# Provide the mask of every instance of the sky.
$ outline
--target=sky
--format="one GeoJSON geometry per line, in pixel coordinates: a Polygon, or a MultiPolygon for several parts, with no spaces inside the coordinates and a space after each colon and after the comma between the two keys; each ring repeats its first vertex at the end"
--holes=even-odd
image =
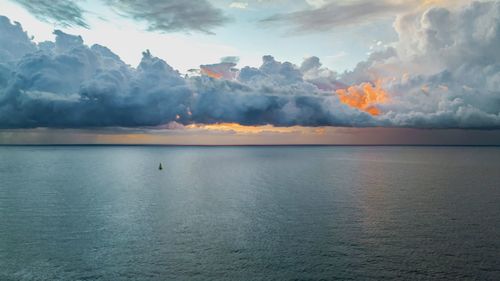
{"type": "Polygon", "coordinates": [[[101,143],[198,144],[500,144],[500,1],[438,0],[240,0],[197,0],[191,1],[169,0],[4,0],[0,5],[0,144],[101,143]]]}

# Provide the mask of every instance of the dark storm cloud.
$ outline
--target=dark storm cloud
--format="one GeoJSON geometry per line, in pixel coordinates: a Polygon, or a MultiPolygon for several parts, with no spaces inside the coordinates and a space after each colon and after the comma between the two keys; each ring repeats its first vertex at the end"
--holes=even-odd
{"type": "Polygon", "coordinates": [[[18,3],[39,19],[46,22],[56,23],[64,27],[75,26],[79,26],[87,28],[89,27],[84,17],[85,10],[78,4],[78,1],[64,0],[11,0],[18,3]]]}
{"type": "MultiPolygon", "coordinates": [[[[357,0],[359,1],[331,1],[320,7],[288,13],[276,14],[260,21],[263,23],[269,25],[279,24],[292,27],[295,32],[324,31],[339,27],[362,23],[366,23],[378,18],[397,15],[397,13],[408,9],[409,3],[397,3],[385,0],[379,1],[357,0]]],[[[416,1],[410,1],[412,4],[416,1]]]]}
{"type": "Polygon", "coordinates": [[[107,4],[120,14],[146,23],[148,27],[148,30],[165,32],[184,31],[197,31],[211,34],[213,28],[223,25],[228,19],[221,10],[215,7],[206,0],[193,0],[189,1],[169,0],[104,0],[107,4]]]}
{"type": "MultiPolygon", "coordinates": [[[[150,31],[171,32],[190,32],[192,31],[213,34],[213,29],[229,21],[229,18],[219,9],[206,0],[192,0],[188,1],[178,0],[101,0],[104,4],[108,6],[115,12],[120,15],[137,21],[144,22],[150,31]]],[[[63,27],[78,26],[89,28],[89,25],[86,19],[85,1],[55,0],[10,0],[19,4],[39,19],[43,21],[57,24],[63,27]]]]}

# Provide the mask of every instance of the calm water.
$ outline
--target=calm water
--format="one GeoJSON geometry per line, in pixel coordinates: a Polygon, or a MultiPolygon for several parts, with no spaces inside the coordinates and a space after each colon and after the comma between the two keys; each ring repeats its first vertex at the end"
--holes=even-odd
{"type": "Polygon", "coordinates": [[[433,279],[500,280],[500,148],[430,147],[160,147],[0,147],[0,280],[248,280],[433,279]],[[156,169],[160,161],[165,165],[163,172],[156,169]]]}

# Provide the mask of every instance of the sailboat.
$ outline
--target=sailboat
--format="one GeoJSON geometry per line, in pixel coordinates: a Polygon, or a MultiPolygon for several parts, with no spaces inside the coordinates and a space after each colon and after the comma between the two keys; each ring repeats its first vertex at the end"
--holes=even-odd
{"type": "Polygon", "coordinates": [[[163,170],[162,164],[160,162],[159,167],[158,169],[160,170],[163,170]]]}

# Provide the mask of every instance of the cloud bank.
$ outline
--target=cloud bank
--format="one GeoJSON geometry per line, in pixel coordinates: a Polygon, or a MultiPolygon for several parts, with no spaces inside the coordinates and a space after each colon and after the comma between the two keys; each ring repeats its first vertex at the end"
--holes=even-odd
{"type": "Polygon", "coordinates": [[[500,129],[500,6],[500,2],[475,2],[459,9],[433,8],[399,15],[394,24],[399,40],[383,51],[376,52],[350,72],[340,74],[324,67],[317,57],[306,58],[300,66],[287,62],[278,62],[271,56],[264,56],[262,66],[236,68],[237,58],[225,58],[219,63],[201,66],[201,75],[183,76],[165,62],[146,51],[140,64],[135,68],[128,66],[112,51],[101,45],[86,46],[81,37],[55,31],[56,41],[34,44],[18,24],[13,24],[5,17],[0,17],[0,128],[25,128],[146,127],[163,126],[173,122],[184,125],[195,124],[236,123],[245,125],[312,126],[448,128],[500,129]]]}

